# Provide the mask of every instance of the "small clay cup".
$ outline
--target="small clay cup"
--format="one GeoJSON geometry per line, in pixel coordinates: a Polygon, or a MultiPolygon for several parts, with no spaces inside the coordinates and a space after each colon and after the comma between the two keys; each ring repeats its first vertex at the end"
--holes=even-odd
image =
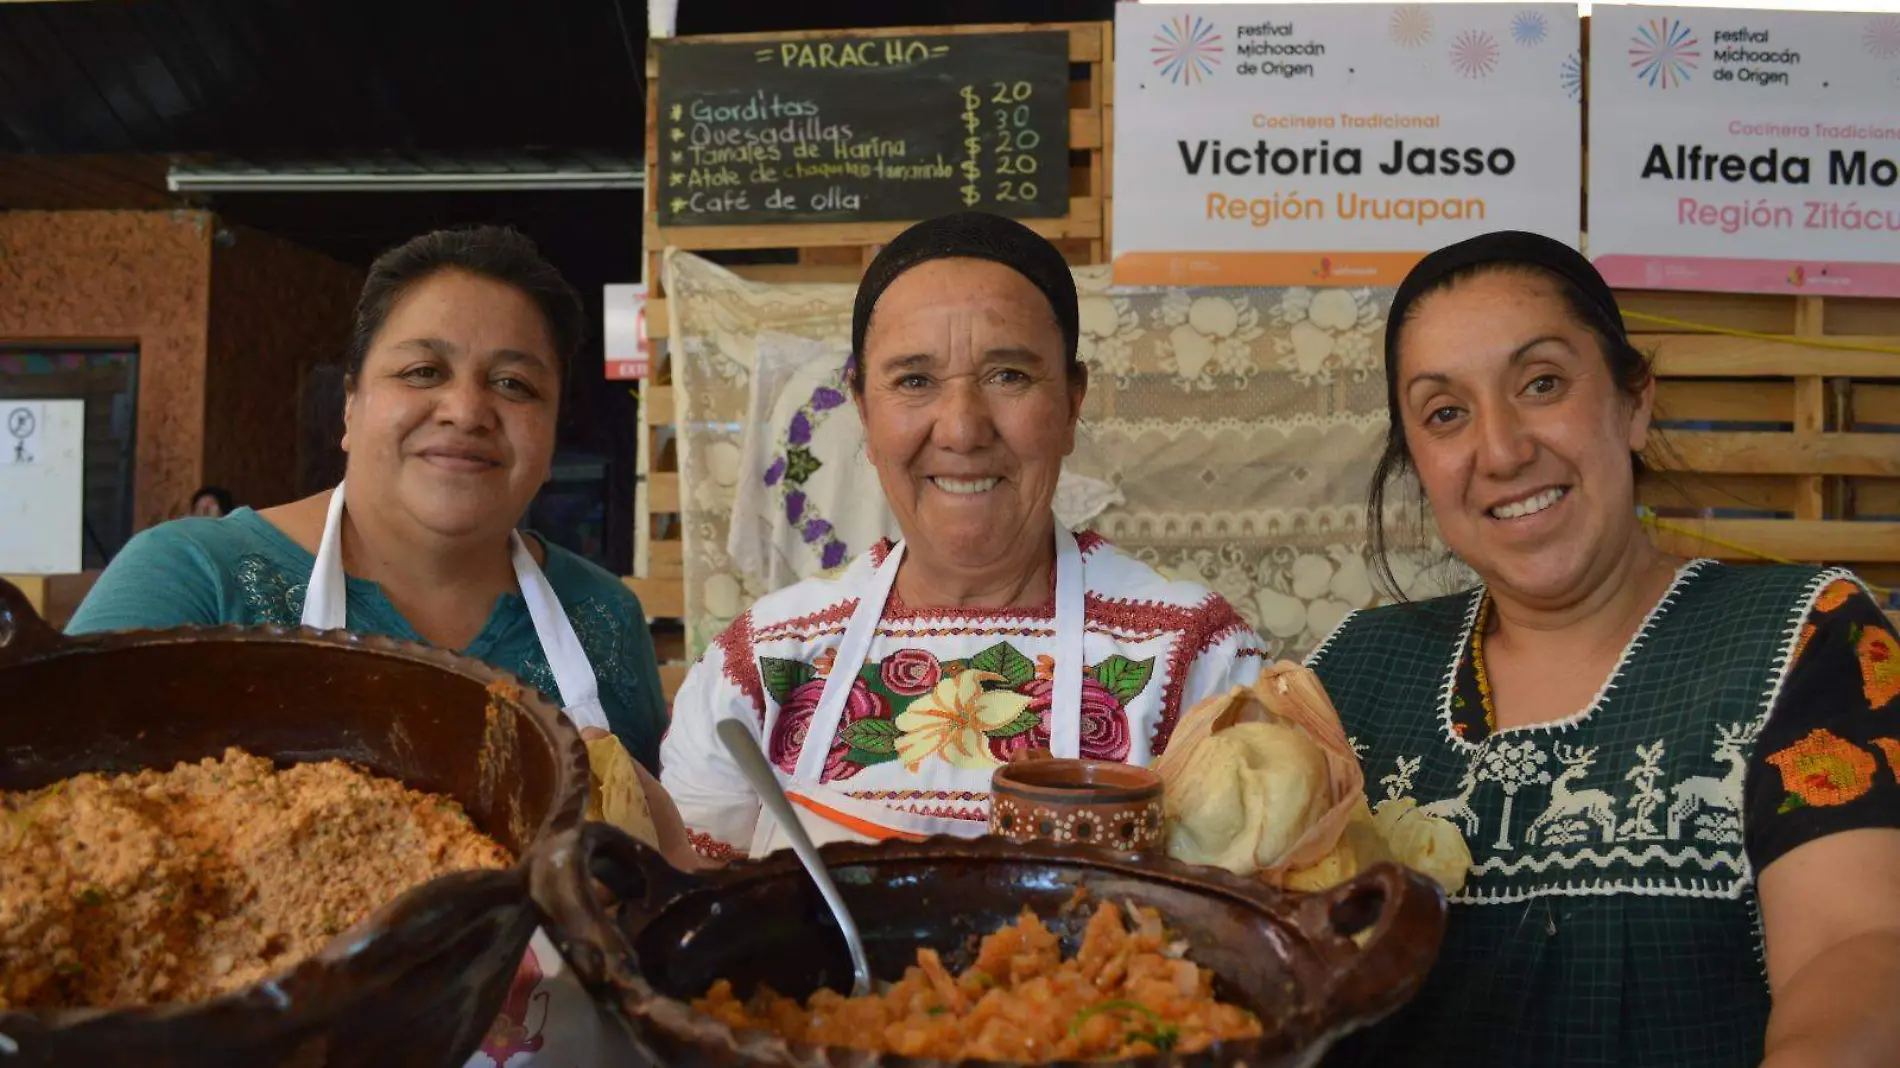
{"type": "Polygon", "coordinates": [[[1016,842],[1041,841],[1089,846],[1134,853],[1159,853],[1165,840],[1162,778],[1152,770],[1120,763],[1081,759],[1056,759],[1039,749],[1022,754],[993,773],[990,833],[1016,842]]]}

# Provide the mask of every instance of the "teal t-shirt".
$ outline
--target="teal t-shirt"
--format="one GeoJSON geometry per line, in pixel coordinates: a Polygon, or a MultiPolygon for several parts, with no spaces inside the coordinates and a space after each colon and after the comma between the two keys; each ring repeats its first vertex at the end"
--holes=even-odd
{"type": "MultiPolygon", "coordinates": [[[[189,518],[167,522],[138,534],[114,557],[67,626],[70,633],[163,628],[186,625],[299,625],[314,556],[248,507],[221,519],[189,518]]],[[[659,747],[667,718],[650,631],[638,600],[619,579],[568,550],[546,543],[545,575],[566,612],[595,671],[610,727],[635,758],[657,775],[659,747]]],[[[564,705],[522,597],[512,592],[499,598],[484,628],[461,653],[511,673],[564,705]]],[[[350,630],[415,642],[423,641],[374,582],[351,577],[347,581],[347,616],[350,630]]]]}

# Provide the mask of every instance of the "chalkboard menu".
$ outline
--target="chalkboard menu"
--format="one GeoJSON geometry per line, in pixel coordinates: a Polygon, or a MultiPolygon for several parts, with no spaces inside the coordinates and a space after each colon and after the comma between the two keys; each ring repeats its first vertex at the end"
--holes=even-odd
{"type": "Polygon", "coordinates": [[[1019,217],[1062,217],[1068,214],[1069,163],[1068,33],[1023,33],[886,37],[845,35],[742,43],[660,42],[657,203],[664,226],[890,221],[924,218],[970,208],[1019,217]]]}

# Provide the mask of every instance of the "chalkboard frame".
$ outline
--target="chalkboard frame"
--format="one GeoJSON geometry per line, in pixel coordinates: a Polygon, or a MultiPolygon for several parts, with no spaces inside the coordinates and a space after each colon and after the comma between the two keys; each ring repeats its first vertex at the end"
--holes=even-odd
{"type": "MultiPolygon", "coordinates": [[[[1068,215],[1058,218],[1024,218],[1024,226],[1065,245],[1087,245],[1087,252],[1070,257],[1078,263],[1107,263],[1107,169],[1109,88],[1112,84],[1112,24],[1104,22],[1033,24],[996,24],[735,34],[694,37],[695,42],[735,44],[788,41],[820,41],[839,38],[900,37],[1061,31],[1070,35],[1069,63],[1091,70],[1087,79],[1071,78],[1070,123],[1071,179],[1068,215]]],[[[657,216],[659,128],[657,83],[664,77],[656,42],[648,42],[647,183],[643,238],[651,263],[649,286],[657,280],[657,254],[669,247],[701,251],[809,249],[880,245],[916,221],[766,224],[730,226],[660,226],[657,216]]]]}

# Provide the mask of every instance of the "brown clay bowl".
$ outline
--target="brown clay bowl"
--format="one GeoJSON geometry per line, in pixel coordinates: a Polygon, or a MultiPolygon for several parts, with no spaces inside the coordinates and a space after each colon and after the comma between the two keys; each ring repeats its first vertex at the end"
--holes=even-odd
{"type": "Polygon", "coordinates": [[[1162,852],[1165,842],[1163,780],[1152,769],[1098,760],[1053,758],[1044,751],[1032,750],[997,769],[992,775],[990,833],[1015,841],[1039,840],[1095,846],[1127,852],[1162,852]]]}
{"type": "Polygon", "coordinates": [[[386,904],[315,957],[259,984],[209,1002],[115,1010],[0,1011],[0,1065],[136,1065],[148,1068],[248,1065],[377,1065],[458,1068],[478,1046],[501,1004],[540,916],[529,895],[528,857],[537,843],[580,825],[587,780],[585,749],[575,729],[551,704],[524,686],[518,700],[492,699],[486,687],[509,677],[467,657],[385,639],[284,628],[199,628],[66,638],[44,625],[15,588],[0,580],[0,790],[33,789],[85,771],[122,772],[199,760],[234,745],[285,764],[338,757],[462,803],[476,825],[522,859],[512,870],[444,875],[386,904]]]}
{"type": "MultiPolygon", "coordinates": [[[[1392,1013],[1413,995],[1436,958],[1445,919],[1444,896],[1432,881],[1392,865],[1376,867],[1326,894],[1287,895],[1256,881],[1165,859],[1043,842],[1018,843],[990,838],[828,845],[820,850],[861,931],[874,976],[895,979],[925,945],[937,949],[952,968],[966,963],[972,943],[1032,908],[1075,949],[1087,911],[1057,918],[1078,888],[1097,901],[1131,902],[1157,908],[1196,962],[1216,972],[1218,995],[1256,1012],[1269,1027],[1262,1039],[1223,1044],[1192,1056],[1164,1054],[1129,1063],[1290,1068],[1314,1064],[1338,1037],[1392,1013]]],[[[689,876],[612,827],[591,823],[547,842],[535,867],[536,897],[553,919],[550,932],[580,974],[618,1007],[638,1049],[651,1063],[679,1068],[765,1065],[828,1068],[942,1063],[837,1048],[796,1045],[763,1033],[737,1032],[691,1009],[688,1002],[725,977],[743,998],[760,982],[800,999],[822,986],[848,991],[853,973],[840,936],[812,882],[789,852],[689,876]],[[590,871],[618,903],[609,910],[576,870],[590,871]]]]}

